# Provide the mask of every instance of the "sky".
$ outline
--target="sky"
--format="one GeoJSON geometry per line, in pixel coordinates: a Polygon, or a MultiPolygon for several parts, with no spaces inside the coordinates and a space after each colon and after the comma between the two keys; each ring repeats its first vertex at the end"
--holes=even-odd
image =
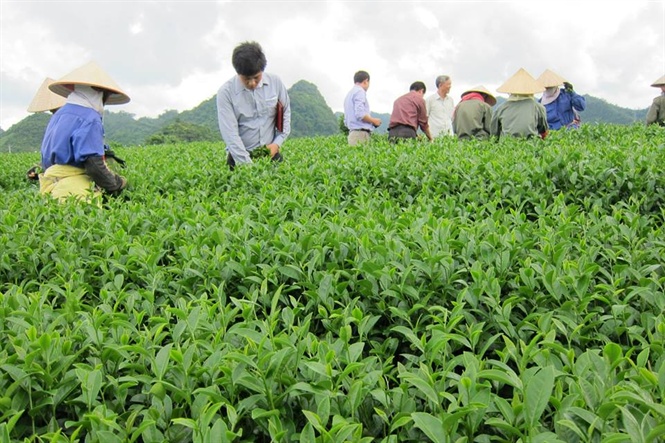
{"type": "Polygon", "coordinates": [[[597,1],[588,0],[472,1],[278,1],[196,1],[0,0],[0,127],[5,130],[30,114],[25,111],[45,77],[59,78],[92,60],[99,64],[132,99],[129,104],[106,107],[109,112],[124,111],[139,117],[156,117],[168,110],[187,111],[215,95],[220,86],[235,74],[230,61],[233,48],[243,41],[257,41],[262,45],[268,61],[266,71],[280,76],[288,88],[301,79],[315,84],[332,111],[343,111],[343,99],[352,86],[355,71],[367,70],[372,78],[367,95],[372,112],[390,113],[394,99],[407,92],[410,84],[418,80],[425,82],[428,96],[435,91],[435,77],[442,74],[452,76],[451,96],[458,102],[461,92],[481,84],[500,97],[495,89],[522,67],[536,78],[547,68],[566,78],[579,94],[588,94],[630,109],[646,109],[660,92],[649,85],[665,73],[665,0],[597,1]]]}

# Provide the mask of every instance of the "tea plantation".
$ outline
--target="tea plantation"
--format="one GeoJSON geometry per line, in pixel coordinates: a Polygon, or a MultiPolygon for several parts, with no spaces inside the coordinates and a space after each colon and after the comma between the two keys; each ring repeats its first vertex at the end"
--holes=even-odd
{"type": "Polygon", "coordinates": [[[97,205],[71,201],[60,204],[38,194],[38,186],[24,179],[26,170],[40,159],[38,154],[0,154],[0,441],[5,442],[473,442],[665,442],[665,133],[658,127],[598,125],[535,140],[460,143],[454,139],[393,145],[379,137],[366,147],[349,147],[342,136],[289,140],[284,147],[285,162],[276,165],[264,160],[229,172],[222,143],[171,145],[116,150],[129,164],[122,172],[132,185],[121,197],[97,205]]]}

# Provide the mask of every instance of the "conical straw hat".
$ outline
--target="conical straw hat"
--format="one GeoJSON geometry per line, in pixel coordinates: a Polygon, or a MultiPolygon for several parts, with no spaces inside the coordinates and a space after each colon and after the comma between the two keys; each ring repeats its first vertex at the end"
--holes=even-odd
{"type": "Polygon", "coordinates": [[[554,72],[548,69],[546,69],[537,79],[542,85],[542,86],[546,88],[550,87],[561,86],[567,80],[562,77],[554,72]]]}
{"type": "Polygon", "coordinates": [[[663,75],[663,76],[656,80],[651,86],[654,87],[659,87],[665,85],[665,75],[663,75]]]}
{"type": "Polygon", "coordinates": [[[513,94],[532,95],[544,91],[544,87],[525,70],[521,67],[516,73],[497,89],[498,92],[513,94]]]}
{"type": "Polygon", "coordinates": [[[36,94],[27,109],[28,112],[36,113],[40,112],[57,110],[66,103],[66,99],[59,95],[54,93],[49,89],[49,85],[55,81],[51,78],[47,78],[42,83],[36,94]]]}
{"type": "Polygon", "coordinates": [[[73,91],[73,86],[78,84],[91,86],[101,88],[112,92],[105,104],[107,105],[128,103],[130,100],[129,96],[117,85],[113,79],[94,62],[90,62],[80,67],[54,82],[49,87],[50,90],[66,98],[73,91]]]}
{"type": "Polygon", "coordinates": [[[461,94],[461,97],[463,97],[469,93],[474,92],[485,94],[486,98],[485,100],[488,105],[493,106],[495,105],[497,101],[495,97],[484,87],[484,86],[481,85],[468,89],[461,94]]]}

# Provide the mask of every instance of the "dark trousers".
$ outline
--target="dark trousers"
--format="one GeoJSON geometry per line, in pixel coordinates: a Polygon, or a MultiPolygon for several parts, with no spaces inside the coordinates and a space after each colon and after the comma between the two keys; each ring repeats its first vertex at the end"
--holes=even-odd
{"type": "MultiPolygon", "coordinates": [[[[227,164],[230,170],[233,171],[236,165],[234,160],[231,154],[227,152],[227,164]]],[[[280,152],[277,152],[271,159],[271,161],[276,162],[281,162],[283,161],[283,157],[282,157],[280,152]]]]}
{"type": "Polygon", "coordinates": [[[416,129],[410,126],[406,125],[397,125],[389,128],[388,133],[389,137],[389,141],[393,143],[397,142],[400,139],[409,139],[417,137],[417,133],[416,129]]]}

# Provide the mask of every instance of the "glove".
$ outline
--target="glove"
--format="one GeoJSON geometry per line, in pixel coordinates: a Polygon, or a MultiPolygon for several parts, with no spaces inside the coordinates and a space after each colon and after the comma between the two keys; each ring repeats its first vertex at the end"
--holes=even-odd
{"type": "Polygon", "coordinates": [[[28,180],[39,180],[39,175],[42,171],[41,166],[34,166],[28,170],[26,174],[28,180]]]}
{"type": "Polygon", "coordinates": [[[573,92],[573,86],[572,84],[568,82],[564,82],[563,84],[566,92],[573,92]]]}
{"type": "Polygon", "coordinates": [[[105,149],[104,155],[106,158],[110,158],[116,161],[120,166],[124,168],[126,166],[126,162],[122,159],[118,157],[117,156],[111,149],[108,145],[104,145],[105,149]]]}

